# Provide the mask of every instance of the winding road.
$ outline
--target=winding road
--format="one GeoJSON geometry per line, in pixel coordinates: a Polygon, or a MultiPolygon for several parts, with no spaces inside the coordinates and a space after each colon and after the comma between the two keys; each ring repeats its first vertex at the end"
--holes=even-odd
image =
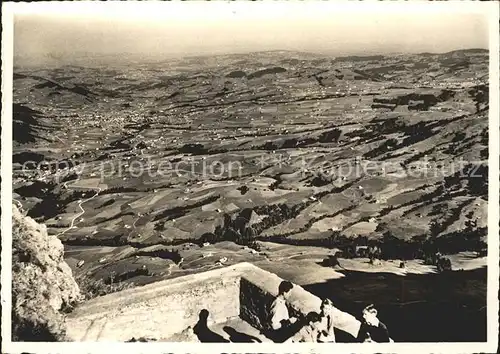
{"type": "MultiPolygon", "coordinates": [[[[90,189],[94,190],[97,189],[96,193],[91,197],[84,200],[81,200],[78,204],[79,209],[80,208],[81,212],[74,217],[72,219],[69,227],[58,234],[55,236],[58,237],[61,235],[74,228],[75,226],[74,227],[75,220],[82,216],[85,212],[84,208],[81,206],[85,203],[97,197],[102,190],[100,187],[95,188],[91,187],[77,187],[79,188],[86,189],[90,189]]],[[[76,180],[72,180],[70,181],[64,182],[64,184],[63,184],[65,188],[70,188],[72,187],[67,185],[68,183],[78,181],[76,180]]]]}

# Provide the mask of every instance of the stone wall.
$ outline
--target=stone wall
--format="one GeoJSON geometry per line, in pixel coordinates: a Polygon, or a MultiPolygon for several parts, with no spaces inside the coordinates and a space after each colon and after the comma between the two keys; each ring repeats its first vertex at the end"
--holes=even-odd
{"type": "MultiPolygon", "coordinates": [[[[281,279],[277,282],[270,274],[262,273],[263,279],[267,280],[270,286],[257,285],[243,275],[240,281],[240,317],[254,327],[260,330],[267,330],[270,317],[270,307],[277,295],[277,291],[274,289],[274,285],[279,285],[281,279]]],[[[290,316],[300,318],[305,316],[310,311],[314,311],[319,312],[320,301],[316,301],[316,296],[309,294],[301,294],[304,301],[304,295],[312,300],[314,306],[305,306],[304,302],[299,300],[294,303],[287,303],[290,316]]],[[[292,289],[292,294],[301,291],[295,286],[294,292],[292,289]]],[[[294,295],[297,299],[297,294],[294,295]]]]}
{"type": "MultiPolygon", "coordinates": [[[[248,263],[240,263],[232,266],[164,281],[122,291],[91,300],[77,308],[68,318],[68,336],[74,341],[100,341],[104,340],[125,341],[135,338],[147,337],[159,340],[168,338],[183,331],[189,326],[194,326],[198,320],[199,313],[203,308],[209,311],[209,324],[222,323],[231,318],[239,317],[258,329],[263,330],[269,318],[269,306],[277,295],[279,285],[283,279],[272,273],[268,272],[248,263]]],[[[296,284],[287,300],[291,315],[300,317],[312,311],[319,312],[321,300],[296,284]]],[[[335,326],[355,337],[359,329],[359,321],[349,314],[336,310],[335,326]]]]}
{"type": "Polygon", "coordinates": [[[160,282],[137,288],[126,290],[91,300],[78,308],[68,317],[68,337],[76,341],[100,341],[104,340],[123,341],[142,337],[158,339],[167,338],[197,323],[199,314],[202,309],[207,309],[209,313],[208,323],[219,323],[239,315],[239,274],[205,274],[210,272],[160,282]]]}
{"type": "Polygon", "coordinates": [[[240,279],[240,317],[254,327],[260,330],[265,329],[266,323],[269,317],[269,308],[275,297],[273,295],[257,286],[244,278],[240,279]]]}
{"type": "MultiPolygon", "coordinates": [[[[259,330],[264,330],[269,320],[269,309],[272,302],[278,294],[278,289],[279,285],[283,279],[274,274],[255,267],[251,266],[242,275],[240,282],[240,317],[259,330]]],[[[288,306],[290,315],[300,318],[312,311],[316,312],[320,312],[321,299],[305,290],[300,286],[294,285],[288,299],[288,306]]],[[[356,337],[359,331],[360,323],[354,316],[334,308],[334,325],[337,329],[347,333],[352,337],[356,337]]]]}

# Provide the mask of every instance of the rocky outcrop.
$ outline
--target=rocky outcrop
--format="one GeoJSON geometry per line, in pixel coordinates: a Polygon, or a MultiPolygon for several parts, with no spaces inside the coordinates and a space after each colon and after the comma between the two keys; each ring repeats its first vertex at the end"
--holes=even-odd
{"type": "Polygon", "coordinates": [[[12,333],[14,341],[56,341],[65,339],[65,318],[63,312],[71,308],[74,303],[79,300],[80,292],[78,286],[73,277],[71,270],[63,258],[64,250],[61,241],[53,236],[49,236],[45,225],[36,223],[33,219],[23,216],[17,208],[13,205],[12,252],[12,333]]]}

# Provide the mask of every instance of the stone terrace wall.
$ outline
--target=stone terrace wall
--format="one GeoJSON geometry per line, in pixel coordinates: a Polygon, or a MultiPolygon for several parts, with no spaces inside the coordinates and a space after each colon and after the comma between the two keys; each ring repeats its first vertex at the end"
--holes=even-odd
{"type": "MultiPolygon", "coordinates": [[[[274,276],[274,274],[262,271],[258,279],[243,275],[240,282],[240,317],[257,329],[261,330],[265,330],[269,322],[270,314],[270,306],[278,294],[277,290],[282,279],[274,276]]],[[[295,285],[290,296],[288,307],[290,315],[298,318],[303,317],[312,311],[319,312],[321,300],[315,296],[307,292],[299,286],[295,285]]]]}
{"type": "MultiPolygon", "coordinates": [[[[278,289],[279,285],[283,279],[272,273],[263,270],[254,266],[250,265],[245,273],[244,271],[241,279],[240,302],[240,317],[256,328],[261,330],[265,328],[266,324],[269,320],[269,309],[272,302],[278,294],[278,289]]],[[[288,305],[290,314],[297,317],[306,316],[310,311],[320,312],[321,299],[314,295],[308,292],[298,285],[294,285],[288,300],[288,305]]],[[[354,316],[334,308],[334,325],[337,329],[347,333],[354,337],[358,334],[360,323],[354,316]]]]}
{"type": "MultiPolygon", "coordinates": [[[[111,294],[91,300],[77,307],[67,320],[69,339],[76,341],[126,341],[133,338],[148,337],[158,339],[164,339],[181,332],[189,326],[194,326],[198,320],[199,313],[203,308],[209,311],[209,323],[222,323],[231,318],[240,317],[258,329],[262,329],[269,317],[268,312],[269,306],[276,296],[281,279],[277,275],[263,270],[249,263],[240,263],[233,266],[163,281],[111,294]]],[[[321,300],[296,284],[290,295],[288,304],[291,313],[296,316],[304,315],[312,311],[319,312],[321,300]]],[[[355,337],[361,324],[351,315],[336,309],[335,327],[355,337]]]]}
{"type": "Polygon", "coordinates": [[[240,284],[240,317],[257,329],[261,330],[265,329],[266,321],[269,317],[269,307],[274,299],[273,295],[248,281],[242,277],[240,284]]]}
{"type": "Polygon", "coordinates": [[[91,300],[78,307],[67,319],[68,329],[68,337],[75,341],[102,341],[106,340],[121,341],[127,341],[133,338],[148,337],[158,339],[167,338],[174,334],[182,331],[189,326],[195,325],[198,320],[199,313],[203,308],[209,311],[209,324],[223,322],[230,318],[239,317],[239,282],[241,274],[235,269],[225,268],[213,271],[185,276],[115,293],[91,300]]]}

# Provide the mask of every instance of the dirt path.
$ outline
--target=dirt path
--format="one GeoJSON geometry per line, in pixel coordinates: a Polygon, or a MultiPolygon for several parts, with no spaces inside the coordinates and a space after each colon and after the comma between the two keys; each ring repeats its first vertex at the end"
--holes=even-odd
{"type": "MultiPolygon", "coordinates": [[[[57,237],[64,234],[75,227],[74,224],[76,219],[80,218],[85,213],[85,209],[81,206],[85,203],[97,197],[102,190],[100,187],[95,188],[89,187],[80,187],[78,188],[93,189],[91,190],[97,189],[96,193],[91,197],[84,200],[81,200],[78,204],[79,209],[80,208],[81,212],[74,217],[72,219],[69,227],[58,234],[55,236],[57,237]]],[[[75,182],[77,180],[71,180],[73,181],[68,181],[63,184],[66,188],[71,188],[71,186],[66,185],[71,182],[75,182]]]]}

